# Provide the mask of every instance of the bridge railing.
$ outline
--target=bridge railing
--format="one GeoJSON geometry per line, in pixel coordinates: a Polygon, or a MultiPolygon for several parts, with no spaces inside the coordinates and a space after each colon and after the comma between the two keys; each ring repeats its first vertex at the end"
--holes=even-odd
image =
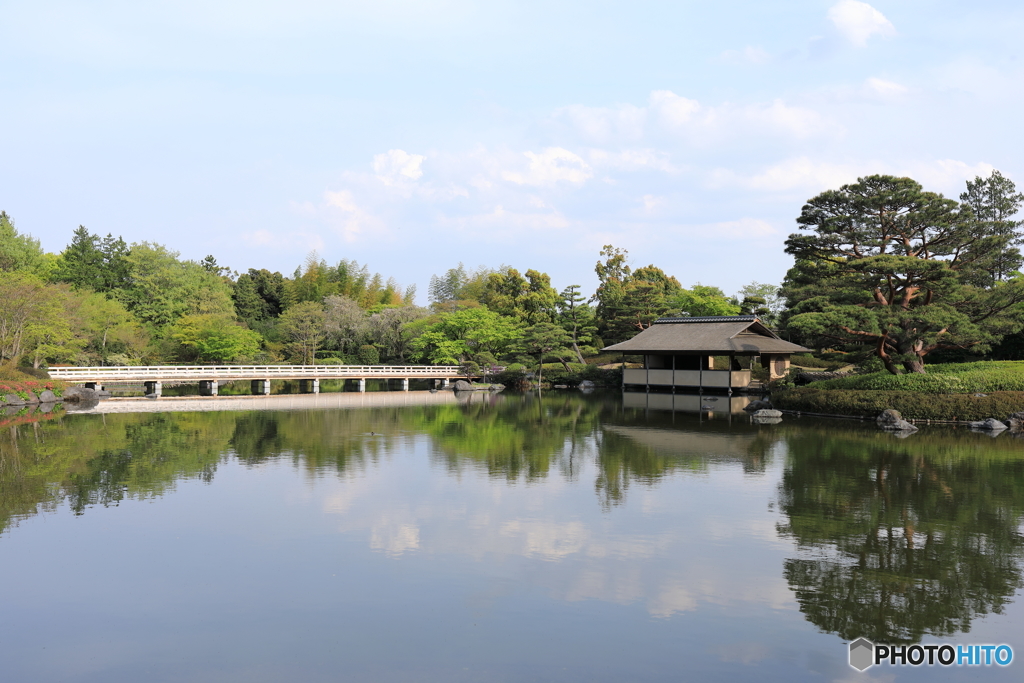
{"type": "Polygon", "coordinates": [[[52,378],[72,381],[97,380],[117,381],[115,380],[215,379],[331,378],[364,378],[385,377],[404,378],[427,377],[450,377],[459,374],[460,366],[400,366],[298,365],[234,366],[127,366],[105,367],[51,367],[48,372],[52,378]]]}

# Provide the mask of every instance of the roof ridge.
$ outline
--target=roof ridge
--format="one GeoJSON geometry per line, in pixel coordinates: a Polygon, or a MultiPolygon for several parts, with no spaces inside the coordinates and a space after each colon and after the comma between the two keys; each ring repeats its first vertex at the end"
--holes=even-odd
{"type": "Polygon", "coordinates": [[[653,324],[701,323],[714,322],[752,322],[756,321],[760,322],[758,317],[754,315],[741,315],[737,316],[694,316],[663,318],[656,319],[653,324]]]}

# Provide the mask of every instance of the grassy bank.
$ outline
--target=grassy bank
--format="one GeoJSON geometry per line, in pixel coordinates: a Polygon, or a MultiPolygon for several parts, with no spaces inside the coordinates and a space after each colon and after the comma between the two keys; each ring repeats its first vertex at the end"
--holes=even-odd
{"type": "Polygon", "coordinates": [[[840,390],[824,390],[813,387],[802,387],[783,391],[772,395],[772,402],[779,409],[834,415],[874,417],[886,409],[897,409],[905,418],[916,420],[977,421],[992,417],[1003,419],[1013,413],[1024,411],[1024,392],[995,392],[983,395],[965,394],[928,394],[910,391],[840,390]]]}
{"type": "Polygon", "coordinates": [[[893,375],[887,372],[878,372],[816,382],[807,387],[791,388],[775,393],[772,400],[778,408],[828,414],[873,417],[885,409],[897,409],[908,419],[931,420],[975,421],[993,417],[1004,419],[1012,413],[1024,411],[1024,361],[992,361],[983,362],[929,365],[926,374],[893,375]]]}

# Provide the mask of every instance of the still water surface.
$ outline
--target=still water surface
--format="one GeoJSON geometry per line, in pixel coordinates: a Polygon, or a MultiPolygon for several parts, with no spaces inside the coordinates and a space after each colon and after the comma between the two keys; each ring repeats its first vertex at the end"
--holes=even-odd
{"type": "Polygon", "coordinates": [[[861,675],[847,665],[847,641],[862,635],[879,642],[1008,643],[1024,661],[1024,440],[932,426],[904,440],[856,423],[788,419],[780,425],[752,425],[745,416],[702,416],[624,407],[621,394],[477,395],[424,394],[102,403],[103,414],[72,414],[47,423],[8,428],[0,440],[0,681],[129,681],[761,681],[1022,680],[1020,660],[1007,667],[874,668],[861,675]]]}

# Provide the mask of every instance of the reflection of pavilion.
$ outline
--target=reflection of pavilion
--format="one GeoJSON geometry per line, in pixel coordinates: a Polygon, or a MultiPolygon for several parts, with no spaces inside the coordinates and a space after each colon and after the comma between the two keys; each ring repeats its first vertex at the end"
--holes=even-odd
{"type": "Polygon", "coordinates": [[[623,397],[623,407],[648,410],[661,410],[694,413],[709,413],[727,415],[742,413],[744,408],[753,400],[751,396],[717,396],[686,394],[675,394],[640,392],[624,392],[623,397]]]}
{"type": "Polygon", "coordinates": [[[759,358],[762,366],[768,368],[771,380],[784,376],[789,367],[790,354],[809,351],[804,347],[782,340],[754,316],[727,316],[723,317],[688,317],[660,319],[630,340],[607,347],[603,350],[644,356],[644,368],[623,370],[623,386],[687,388],[731,393],[749,387],[754,360],[759,358]],[[724,365],[716,366],[715,356],[725,359],[724,365]]]}
{"type": "Polygon", "coordinates": [[[612,425],[602,425],[603,431],[613,433],[653,450],[666,452],[674,456],[698,456],[702,458],[714,457],[719,460],[744,460],[753,444],[761,437],[754,431],[742,432],[730,431],[714,432],[700,431],[689,429],[674,429],[612,425]]]}

